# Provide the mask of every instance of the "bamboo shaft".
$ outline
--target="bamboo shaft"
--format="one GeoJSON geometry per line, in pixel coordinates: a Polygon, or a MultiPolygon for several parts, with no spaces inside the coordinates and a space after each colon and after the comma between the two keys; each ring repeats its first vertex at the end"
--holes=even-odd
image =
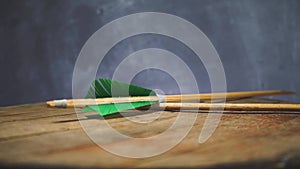
{"type": "MultiPolygon", "coordinates": [[[[268,90],[264,91],[257,91],[239,92],[217,93],[196,94],[176,95],[166,95],[164,96],[165,102],[174,102],[195,101],[204,100],[217,99],[221,99],[228,98],[226,99],[241,98],[259,96],[281,95],[289,94],[293,94],[293,92],[282,91],[278,90],[268,90]]],[[[87,105],[105,104],[118,103],[132,102],[145,101],[157,101],[160,99],[156,96],[142,96],[140,97],[120,97],[108,98],[86,99],[72,99],[55,101],[50,101],[46,102],[48,106],[53,107],[83,107],[87,105]],[[61,104],[62,102],[63,101],[63,104],[61,104]]]]}
{"type": "Polygon", "coordinates": [[[300,104],[274,104],[254,103],[226,103],[222,104],[218,103],[171,103],[161,103],[160,102],[159,107],[164,108],[167,110],[181,109],[188,110],[208,110],[211,108],[216,109],[220,109],[224,108],[224,110],[228,110],[235,111],[233,110],[246,111],[272,111],[270,110],[277,111],[300,111],[300,104]]]}

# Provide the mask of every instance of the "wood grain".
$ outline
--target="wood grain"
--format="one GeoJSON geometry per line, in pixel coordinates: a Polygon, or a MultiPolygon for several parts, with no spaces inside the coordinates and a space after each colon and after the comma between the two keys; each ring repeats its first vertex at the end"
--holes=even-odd
{"type": "MultiPolygon", "coordinates": [[[[206,142],[202,144],[198,143],[199,134],[208,113],[203,111],[199,113],[195,124],[185,139],[178,145],[169,151],[163,154],[154,157],[142,159],[133,159],[116,156],[105,151],[91,141],[81,127],[74,109],[70,108],[52,108],[46,107],[44,103],[38,103],[0,108],[0,166],[10,167],[23,166],[31,167],[35,166],[53,168],[81,168],[98,167],[102,168],[113,167],[155,167],[194,167],[217,168],[274,168],[299,167],[300,153],[300,116],[297,114],[284,114],[265,112],[256,112],[245,114],[233,114],[229,112],[223,115],[220,124],[210,139],[206,142]]],[[[136,118],[149,117],[155,116],[161,113],[158,119],[147,125],[140,124],[131,122],[125,118],[115,115],[106,119],[109,124],[120,132],[129,136],[136,137],[147,137],[156,135],[165,131],[174,121],[179,113],[183,114],[187,114],[192,112],[175,112],[164,111],[137,115],[131,115],[136,118]]],[[[89,121],[92,125],[101,119],[95,118],[95,114],[91,113],[80,117],[83,120],[89,121]]],[[[232,102],[243,102],[248,101],[259,103],[265,102],[270,103],[278,103],[281,101],[260,99],[253,100],[249,99],[245,100],[237,100],[232,102]]],[[[120,143],[116,141],[111,143],[112,145],[120,143]]],[[[182,125],[182,130],[187,126],[182,125]]]]}

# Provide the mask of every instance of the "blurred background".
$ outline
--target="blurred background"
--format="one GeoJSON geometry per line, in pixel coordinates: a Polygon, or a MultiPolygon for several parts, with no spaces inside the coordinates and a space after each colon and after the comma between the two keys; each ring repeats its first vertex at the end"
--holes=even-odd
{"type": "MultiPolygon", "coordinates": [[[[300,0],[294,0],[189,0],[101,0],[0,0],[0,46],[1,64],[0,68],[1,78],[0,88],[1,99],[0,106],[39,102],[48,100],[72,97],[72,75],[75,63],[81,49],[84,44],[92,34],[106,24],[122,16],[139,12],[161,12],[176,15],[185,19],[194,24],[206,34],[218,52],[223,64],[226,75],[228,91],[259,90],[279,89],[300,92],[300,81],[299,77],[300,69],[300,0]]],[[[106,56],[99,68],[97,76],[111,78],[116,67],[124,58],[135,51],[146,48],[154,47],[168,50],[174,53],[184,60],[191,68],[197,79],[201,92],[210,92],[210,86],[206,71],[201,62],[189,48],[180,42],[164,36],[147,34],[128,38],[117,44],[106,56]]],[[[179,92],[178,87],[171,76],[162,71],[149,69],[136,75],[132,83],[150,88],[159,88],[170,94],[179,92]]],[[[300,95],[280,97],[280,99],[296,102],[300,102],[300,95]]]]}

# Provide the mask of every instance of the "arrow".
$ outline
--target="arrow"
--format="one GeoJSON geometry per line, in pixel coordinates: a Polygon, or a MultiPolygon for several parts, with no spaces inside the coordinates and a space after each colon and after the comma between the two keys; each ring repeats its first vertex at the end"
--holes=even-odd
{"type": "Polygon", "coordinates": [[[204,106],[202,103],[194,103],[191,107],[191,103],[186,103],[174,105],[167,105],[176,102],[198,102],[203,100],[220,99],[231,99],[258,96],[282,95],[285,94],[294,94],[294,92],[290,92],[277,90],[257,91],[245,92],[212,93],[202,94],[171,95],[157,95],[153,90],[130,84],[118,81],[102,78],[98,80],[94,80],[91,85],[85,98],[86,99],[76,99],[48,101],[47,105],[54,107],[83,107],[83,112],[96,111],[102,116],[113,114],[120,111],[127,110],[159,103],[164,103],[166,104],[161,106],[171,109],[172,107],[177,108],[179,106],[190,109],[198,109],[204,106]]]}

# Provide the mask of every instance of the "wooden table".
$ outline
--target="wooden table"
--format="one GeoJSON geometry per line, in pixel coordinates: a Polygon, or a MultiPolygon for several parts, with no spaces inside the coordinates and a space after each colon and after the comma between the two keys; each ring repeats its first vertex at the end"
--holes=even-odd
{"type": "MultiPolygon", "coordinates": [[[[282,114],[273,112],[249,113],[236,114],[228,112],[224,114],[217,128],[209,140],[202,144],[198,143],[199,134],[208,113],[199,113],[195,124],[189,133],[182,142],[167,152],[157,156],[140,159],[126,158],[114,155],[107,152],[91,141],[82,128],[78,120],[75,112],[73,108],[52,108],[46,107],[44,103],[0,107],[0,167],[12,168],[16,167],[35,168],[45,167],[50,168],[78,168],[137,167],[165,168],[182,167],[229,168],[300,168],[300,114],[282,114]]],[[[146,137],[154,135],[164,131],[167,125],[175,119],[179,113],[191,113],[189,112],[163,112],[163,117],[155,121],[150,129],[147,125],[136,127],[123,117],[113,117],[107,120],[114,128],[131,136],[136,137],[146,137]]],[[[275,100],[257,99],[243,99],[235,102],[266,102],[279,103],[275,100]]],[[[98,118],[89,118],[84,120],[98,121],[98,118]]],[[[110,144],[120,144],[117,141],[110,144]]]]}

